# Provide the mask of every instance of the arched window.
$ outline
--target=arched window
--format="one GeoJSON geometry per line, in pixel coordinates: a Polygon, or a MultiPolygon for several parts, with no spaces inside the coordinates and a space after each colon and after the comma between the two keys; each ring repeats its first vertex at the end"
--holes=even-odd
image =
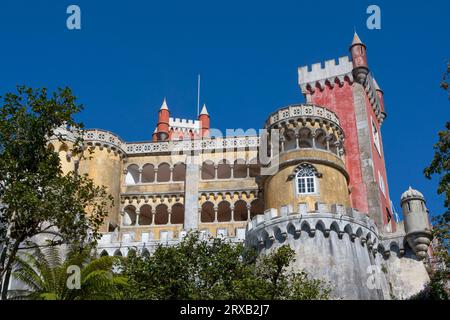
{"type": "Polygon", "coordinates": [[[327,146],[326,137],[327,137],[326,132],[321,129],[318,129],[316,130],[315,145],[317,149],[327,150],[327,146]]]}
{"type": "Polygon", "coordinates": [[[329,146],[330,151],[335,154],[338,155],[337,140],[337,139],[335,135],[330,135],[329,146]]]}
{"type": "Polygon", "coordinates": [[[210,161],[206,161],[202,163],[201,177],[203,180],[207,180],[214,179],[215,177],[215,172],[214,163],[210,161]]]}
{"type": "Polygon", "coordinates": [[[208,201],[208,202],[203,203],[201,211],[201,222],[206,223],[215,221],[215,216],[214,207],[213,203],[212,203],[208,201]]]}
{"type": "Polygon", "coordinates": [[[287,130],[284,135],[285,136],[284,149],[285,151],[294,150],[296,147],[296,139],[295,132],[292,130],[287,130]]]}
{"type": "Polygon", "coordinates": [[[168,207],[164,204],[160,204],[156,207],[155,216],[155,222],[153,222],[157,225],[163,225],[168,223],[169,221],[168,207]]]}
{"type": "Polygon", "coordinates": [[[163,163],[158,166],[157,181],[160,182],[168,182],[170,179],[171,171],[170,173],[170,168],[169,164],[165,163],[163,163]]]}
{"type": "Polygon", "coordinates": [[[180,203],[179,203],[172,205],[171,216],[171,224],[183,224],[184,222],[184,205],[180,203]]]}
{"type": "Polygon", "coordinates": [[[246,201],[240,200],[234,203],[234,220],[237,221],[246,221],[247,219],[248,213],[246,201]]]}
{"type": "Polygon", "coordinates": [[[305,127],[304,127],[299,130],[299,147],[302,148],[312,148],[313,145],[312,140],[312,134],[310,129],[305,127]]]}
{"type": "Polygon", "coordinates": [[[141,206],[140,208],[139,221],[139,225],[150,225],[152,221],[152,210],[150,205],[144,204],[146,205],[141,206]]]}
{"type": "Polygon", "coordinates": [[[298,171],[296,174],[296,186],[297,194],[312,194],[317,192],[315,173],[314,169],[310,166],[302,166],[298,171]]]}
{"type": "Polygon", "coordinates": [[[123,222],[121,223],[125,226],[127,226],[134,225],[136,222],[136,209],[134,206],[130,205],[124,209],[123,222]]]}
{"type": "Polygon", "coordinates": [[[183,163],[179,163],[175,165],[173,171],[173,180],[176,181],[184,181],[185,179],[186,169],[186,165],[183,163]]]}
{"type": "Polygon", "coordinates": [[[143,183],[147,183],[154,182],[155,180],[155,175],[154,166],[151,164],[147,164],[143,166],[142,174],[142,178],[141,178],[143,183]]]}
{"type": "Polygon", "coordinates": [[[262,199],[259,199],[259,198],[252,201],[251,204],[250,214],[251,218],[259,214],[263,214],[264,212],[264,204],[262,200],[262,199]]]}
{"type": "Polygon", "coordinates": [[[252,177],[256,177],[260,175],[260,167],[258,163],[256,158],[250,160],[249,171],[249,176],[252,177]]]}
{"type": "Polygon", "coordinates": [[[132,164],[127,167],[127,171],[125,181],[127,185],[133,185],[139,183],[139,169],[138,165],[134,164],[132,164]]]}
{"type": "Polygon", "coordinates": [[[246,178],[247,176],[247,165],[243,159],[236,159],[234,163],[233,172],[234,178],[246,178]]]}
{"type": "Polygon", "coordinates": [[[231,212],[230,203],[226,201],[221,201],[218,206],[218,212],[217,214],[218,218],[218,222],[226,222],[231,221],[231,212]]]}
{"type": "Polygon", "coordinates": [[[101,255],[100,253],[100,257],[102,257],[109,256],[106,250],[102,250],[101,255]]]}
{"type": "Polygon", "coordinates": [[[227,162],[226,160],[222,160],[218,163],[217,172],[217,178],[220,179],[227,179],[231,178],[231,167],[227,162]]]}

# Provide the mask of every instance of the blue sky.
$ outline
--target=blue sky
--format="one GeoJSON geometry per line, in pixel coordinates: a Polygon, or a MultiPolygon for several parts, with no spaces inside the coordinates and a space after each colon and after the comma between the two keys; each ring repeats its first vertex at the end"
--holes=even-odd
{"type": "Polygon", "coordinates": [[[0,58],[0,93],[11,91],[19,84],[53,89],[59,86],[70,86],[86,110],[78,117],[88,128],[100,128],[113,131],[127,141],[150,140],[159,107],[165,95],[173,117],[193,118],[196,114],[196,85],[198,72],[202,78],[202,103],[206,102],[212,118],[212,126],[224,130],[228,128],[260,128],[269,114],[283,105],[304,101],[297,83],[297,67],[347,55],[354,27],[367,46],[369,66],[385,93],[385,104],[388,116],[382,128],[391,197],[398,211],[400,194],[410,185],[424,192],[431,213],[441,213],[443,198],[436,195],[437,178],[428,182],[421,173],[433,156],[432,144],[437,140],[437,133],[450,118],[449,104],[445,91],[439,88],[439,82],[450,56],[450,20],[448,16],[450,5],[448,1],[277,1],[144,1],[42,0],[38,1],[2,0],[0,4],[0,34],[2,42],[0,58]],[[82,30],[70,31],[66,28],[66,7],[75,3],[81,7],[82,30]],[[366,29],[366,9],[372,3],[381,7],[381,30],[366,29]]]}

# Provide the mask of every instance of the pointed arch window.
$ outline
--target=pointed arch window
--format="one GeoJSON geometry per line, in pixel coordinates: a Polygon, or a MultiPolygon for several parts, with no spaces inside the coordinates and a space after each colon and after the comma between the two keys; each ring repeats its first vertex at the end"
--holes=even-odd
{"type": "Polygon", "coordinates": [[[316,172],[313,167],[309,166],[302,166],[298,171],[296,174],[296,188],[297,194],[312,194],[317,193],[316,172]]]}

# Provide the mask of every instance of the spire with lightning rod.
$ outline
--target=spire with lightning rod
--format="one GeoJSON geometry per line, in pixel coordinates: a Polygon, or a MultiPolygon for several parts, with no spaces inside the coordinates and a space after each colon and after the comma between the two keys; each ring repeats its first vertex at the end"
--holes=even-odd
{"type": "Polygon", "coordinates": [[[200,112],[200,74],[198,74],[198,84],[197,101],[197,117],[199,116],[200,112]]]}

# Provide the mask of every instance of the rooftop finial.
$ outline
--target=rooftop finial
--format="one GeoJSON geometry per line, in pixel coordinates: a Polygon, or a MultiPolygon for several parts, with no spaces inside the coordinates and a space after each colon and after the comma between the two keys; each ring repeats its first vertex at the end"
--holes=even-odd
{"type": "Polygon", "coordinates": [[[354,31],[354,35],[353,38],[351,46],[352,44],[352,46],[356,44],[363,44],[361,40],[356,32],[357,31],[354,31]]]}
{"type": "Polygon", "coordinates": [[[206,104],[203,104],[203,106],[201,110],[200,115],[209,115],[208,110],[207,112],[206,104]]]}
{"type": "Polygon", "coordinates": [[[162,104],[160,110],[168,110],[168,107],[165,96],[162,104]]]}

